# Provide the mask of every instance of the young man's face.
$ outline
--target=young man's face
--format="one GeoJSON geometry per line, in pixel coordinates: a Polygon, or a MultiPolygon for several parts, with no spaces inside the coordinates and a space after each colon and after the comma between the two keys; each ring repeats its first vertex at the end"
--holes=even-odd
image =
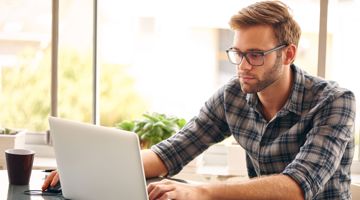
{"type": "MultiPolygon", "coordinates": [[[[282,63],[281,50],[274,51],[264,56],[264,64],[260,66],[252,66],[244,57],[241,63],[237,67],[237,72],[241,86],[242,90],[246,93],[254,93],[259,92],[265,89],[280,78],[283,73],[284,69],[282,63]]],[[[260,25],[258,26],[248,27],[235,30],[235,34],[234,38],[233,47],[242,53],[252,51],[266,51],[280,45],[275,38],[274,33],[271,27],[267,26],[260,25]]]]}

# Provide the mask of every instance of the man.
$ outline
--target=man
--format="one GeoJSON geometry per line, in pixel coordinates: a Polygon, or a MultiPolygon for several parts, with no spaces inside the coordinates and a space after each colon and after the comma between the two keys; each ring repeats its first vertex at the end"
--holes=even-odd
{"type": "MultiPolygon", "coordinates": [[[[193,118],[182,130],[172,137],[142,152],[145,173],[147,177],[166,175],[170,176],[179,172],[186,164],[213,144],[219,142],[232,134],[246,152],[249,180],[244,182],[192,185],[168,181],[153,183],[148,186],[149,200],[178,199],[193,200],[211,199],[350,199],[350,170],[354,149],[353,129],[355,114],[355,99],[353,93],[330,82],[311,76],[293,64],[301,32],[299,27],[290,14],[286,5],[277,1],[264,1],[249,5],[231,18],[230,25],[235,33],[233,45],[227,52],[230,61],[237,66],[237,76],[222,87],[206,102],[197,117],[193,118]]],[[[53,172],[45,182],[43,188],[58,181],[58,175],[53,172]]]]}

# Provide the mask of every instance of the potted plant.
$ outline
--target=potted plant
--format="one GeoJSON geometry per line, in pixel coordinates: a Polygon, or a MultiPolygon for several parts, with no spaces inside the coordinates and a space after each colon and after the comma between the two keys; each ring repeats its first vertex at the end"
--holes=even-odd
{"type": "Polygon", "coordinates": [[[117,124],[116,127],[120,129],[135,132],[139,137],[140,143],[142,149],[148,148],[157,143],[170,137],[180,129],[187,123],[185,119],[172,116],[168,116],[164,114],[156,113],[155,112],[150,114],[145,112],[142,116],[144,118],[130,121],[129,120],[125,120],[117,124]]]}
{"type": "Polygon", "coordinates": [[[21,130],[9,128],[0,128],[0,169],[5,169],[5,151],[6,149],[19,148],[24,148],[25,142],[25,130],[21,130]]]}

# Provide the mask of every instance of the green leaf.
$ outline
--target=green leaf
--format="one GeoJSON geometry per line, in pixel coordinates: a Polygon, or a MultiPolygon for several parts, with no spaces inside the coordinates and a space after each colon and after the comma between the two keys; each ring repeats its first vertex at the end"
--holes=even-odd
{"type": "Polygon", "coordinates": [[[117,128],[124,130],[130,131],[134,131],[133,130],[135,126],[135,123],[132,121],[125,120],[121,122],[122,123],[117,124],[117,128]]]}
{"type": "Polygon", "coordinates": [[[13,130],[15,129],[5,128],[0,128],[0,134],[13,135],[17,133],[19,131],[13,130]]]}
{"type": "Polygon", "coordinates": [[[144,113],[143,116],[148,119],[152,121],[153,122],[159,121],[159,120],[156,115],[152,116],[148,114],[144,113]]]}
{"type": "Polygon", "coordinates": [[[154,126],[164,128],[166,128],[166,125],[162,122],[164,121],[159,121],[155,123],[154,122],[154,126]]]}
{"type": "Polygon", "coordinates": [[[163,137],[164,133],[163,129],[160,127],[158,126],[153,128],[155,129],[153,130],[154,132],[154,136],[155,134],[161,137],[163,137]]]}
{"type": "Polygon", "coordinates": [[[145,124],[143,128],[144,131],[148,131],[152,129],[153,125],[154,124],[150,122],[146,124],[145,124]]]}
{"type": "Polygon", "coordinates": [[[177,120],[177,124],[179,128],[183,128],[185,126],[186,122],[186,120],[182,118],[177,120]]]}
{"type": "Polygon", "coordinates": [[[151,139],[151,136],[149,132],[146,132],[140,136],[140,139],[143,140],[147,140],[151,139]]]}

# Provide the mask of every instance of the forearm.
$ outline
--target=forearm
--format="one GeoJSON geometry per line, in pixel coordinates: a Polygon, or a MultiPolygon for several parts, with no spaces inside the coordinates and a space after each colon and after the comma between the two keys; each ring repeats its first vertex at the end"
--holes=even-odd
{"type": "Polygon", "coordinates": [[[156,177],[167,174],[167,169],[162,160],[152,151],[148,149],[146,150],[142,150],[141,153],[142,158],[143,162],[144,169],[145,175],[147,178],[156,177]]]}
{"type": "Polygon", "coordinates": [[[284,199],[292,199],[290,200],[304,199],[303,193],[300,187],[293,179],[286,175],[273,175],[264,177],[252,179],[244,182],[236,183],[212,184],[203,186],[203,191],[209,195],[210,199],[222,200],[226,200],[237,199],[237,200],[244,199],[248,200],[255,199],[275,199],[279,200],[284,199]]]}

